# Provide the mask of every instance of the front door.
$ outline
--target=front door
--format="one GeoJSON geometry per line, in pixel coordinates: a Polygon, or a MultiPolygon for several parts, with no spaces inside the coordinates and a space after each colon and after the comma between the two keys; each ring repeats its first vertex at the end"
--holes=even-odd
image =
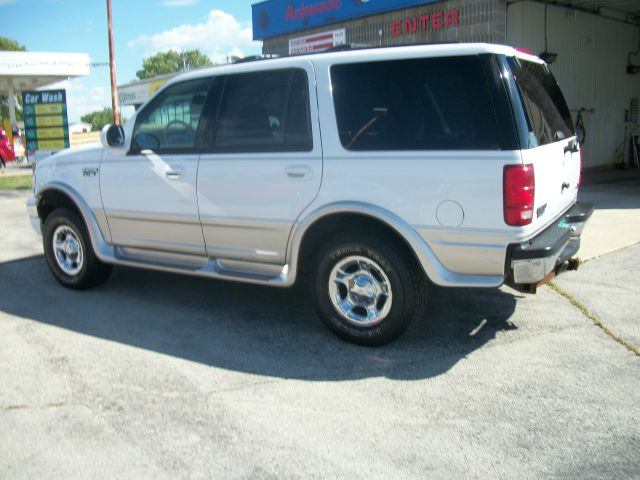
{"type": "Polygon", "coordinates": [[[205,247],[198,215],[196,185],[199,155],[197,142],[201,116],[211,79],[199,79],[175,84],[165,89],[136,116],[129,152],[118,153],[116,149],[107,149],[103,158],[100,171],[100,184],[103,204],[111,235],[112,243],[125,250],[173,253],[205,256],[205,247]]]}

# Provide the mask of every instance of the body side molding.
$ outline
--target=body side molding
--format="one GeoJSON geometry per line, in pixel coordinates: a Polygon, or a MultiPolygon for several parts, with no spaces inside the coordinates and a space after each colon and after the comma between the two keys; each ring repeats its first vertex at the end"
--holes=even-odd
{"type": "Polygon", "coordinates": [[[328,216],[338,214],[359,214],[380,221],[385,224],[401,236],[413,251],[427,277],[434,283],[441,286],[462,287],[499,287],[503,282],[503,276],[468,275],[452,272],[444,267],[427,244],[409,224],[391,212],[378,206],[362,202],[337,202],[325,205],[299,218],[294,225],[287,249],[288,268],[287,282],[288,286],[294,283],[297,274],[301,244],[305,234],[314,223],[328,216]]]}

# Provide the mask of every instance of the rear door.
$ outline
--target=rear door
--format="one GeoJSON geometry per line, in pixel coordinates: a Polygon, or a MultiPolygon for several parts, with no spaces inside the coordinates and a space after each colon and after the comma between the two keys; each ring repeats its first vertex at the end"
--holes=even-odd
{"type": "Polygon", "coordinates": [[[562,93],[548,66],[540,61],[510,57],[505,60],[513,75],[512,100],[517,121],[519,125],[523,163],[534,165],[535,183],[534,225],[548,224],[571,205],[576,199],[580,173],[580,154],[577,146],[572,118],[562,93]]]}
{"type": "Polygon", "coordinates": [[[302,211],[317,196],[322,176],[322,152],[318,124],[310,119],[318,119],[313,69],[310,63],[303,63],[300,67],[268,69],[217,77],[212,94],[212,121],[206,132],[205,149],[200,158],[198,177],[198,204],[207,253],[212,258],[226,259],[284,265],[287,242],[293,223],[302,211]]]}

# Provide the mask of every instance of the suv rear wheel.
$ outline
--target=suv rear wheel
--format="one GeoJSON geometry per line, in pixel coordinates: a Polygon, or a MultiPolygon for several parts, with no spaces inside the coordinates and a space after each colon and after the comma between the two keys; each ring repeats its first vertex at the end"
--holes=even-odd
{"type": "Polygon", "coordinates": [[[63,286],[74,289],[86,289],[102,284],[110,275],[112,266],[99,261],[94,252],[84,222],[73,212],[61,208],[51,213],[46,220],[43,233],[43,246],[48,266],[54,276],[63,286]]]}
{"type": "Polygon", "coordinates": [[[326,244],[317,257],[316,266],[312,282],[312,292],[319,315],[328,328],[344,340],[361,345],[374,346],[385,344],[393,340],[405,331],[412,319],[420,315],[426,300],[426,280],[414,260],[393,239],[353,232],[343,234],[326,244]]]}

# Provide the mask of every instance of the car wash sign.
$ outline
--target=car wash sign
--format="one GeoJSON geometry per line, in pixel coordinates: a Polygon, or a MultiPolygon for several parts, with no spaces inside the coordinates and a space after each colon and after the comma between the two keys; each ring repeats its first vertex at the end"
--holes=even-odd
{"type": "Polygon", "coordinates": [[[69,136],[66,97],[66,90],[47,90],[45,91],[28,91],[22,93],[26,146],[26,151],[45,150],[60,150],[69,147],[69,136]]]}
{"type": "Polygon", "coordinates": [[[404,9],[415,6],[435,3],[441,0],[268,0],[263,2],[252,5],[253,35],[254,40],[259,40],[343,21],[391,11],[404,9]]]}

